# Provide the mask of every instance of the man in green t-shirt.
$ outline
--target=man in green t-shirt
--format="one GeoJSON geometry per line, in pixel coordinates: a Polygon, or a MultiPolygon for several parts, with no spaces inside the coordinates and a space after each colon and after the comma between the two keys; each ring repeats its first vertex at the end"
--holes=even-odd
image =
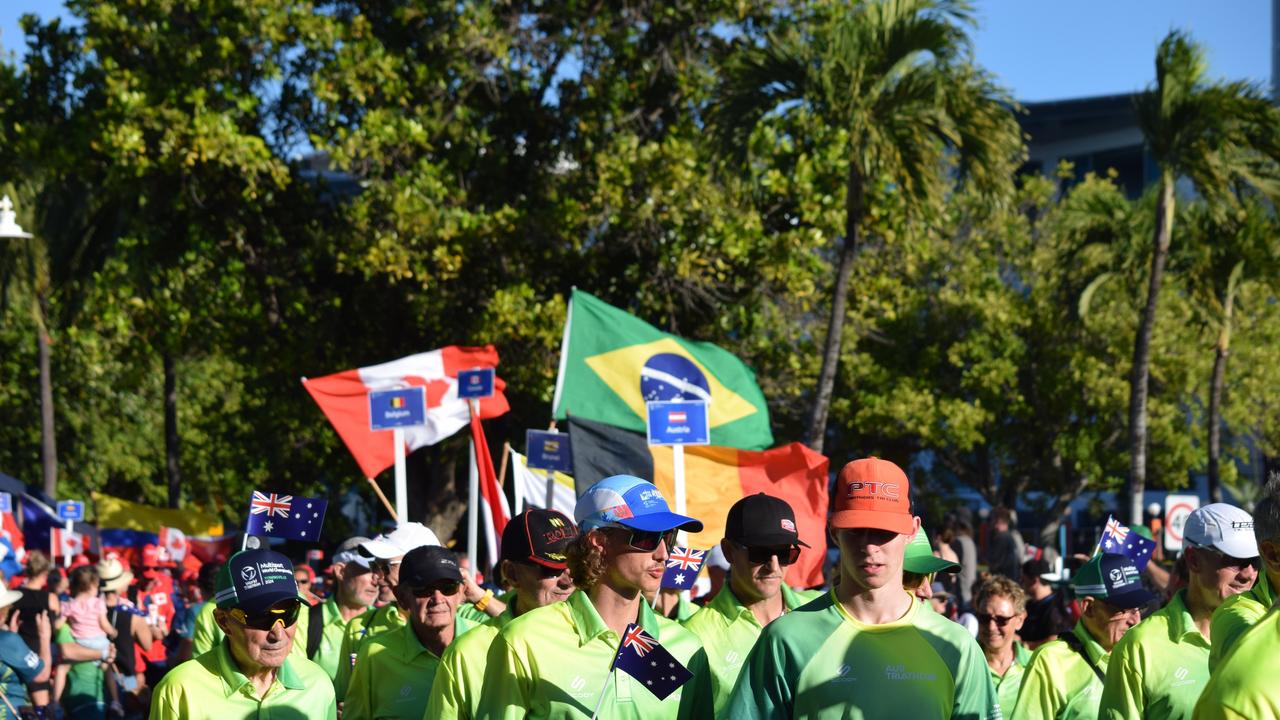
{"type": "Polygon", "coordinates": [[[1141,620],[1140,608],[1155,599],[1143,586],[1137,566],[1128,558],[1119,554],[1101,553],[1089,559],[1070,581],[1080,605],[1082,615],[1072,631],[1039,646],[1032,656],[1023,677],[1016,704],[1007,714],[1014,720],[1095,720],[1098,716],[1098,705],[1113,646],[1141,620]]]}
{"type": "Polygon", "coordinates": [[[290,655],[302,606],[290,559],[270,550],[254,549],[233,554],[219,573],[213,601],[216,605],[215,619],[226,636],[214,649],[173,669],[162,679],[153,693],[150,720],[219,720],[225,718],[263,717],[336,718],[337,709],[332,685],[324,670],[309,660],[290,655]]]}
{"type": "Polygon", "coordinates": [[[421,546],[406,553],[400,567],[396,598],[408,622],[401,628],[384,633],[364,643],[359,650],[345,698],[344,720],[372,720],[377,719],[420,720],[423,716],[441,655],[454,640],[473,628],[475,624],[457,617],[457,609],[462,597],[462,578],[456,555],[450,549],[439,546],[421,546]]]}
{"type": "Polygon", "coordinates": [[[1146,619],[1117,644],[1110,661],[1098,713],[1105,720],[1123,720],[1140,717],[1150,720],[1189,720],[1197,700],[1208,681],[1212,614],[1229,597],[1250,590],[1257,577],[1258,553],[1251,515],[1242,509],[1225,503],[1211,503],[1190,513],[1183,528],[1188,585],[1176,593],[1164,607],[1146,619]]]}
{"type": "Polygon", "coordinates": [[[305,642],[309,658],[322,667],[332,680],[336,675],[341,657],[341,645],[348,623],[368,610],[378,595],[378,589],[374,582],[369,558],[358,552],[358,547],[369,540],[363,537],[352,537],[340,544],[334,553],[331,566],[334,579],[334,593],[321,604],[310,609],[310,620],[305,642]]]}
{"type": "Polygon", "coordinates": [[[798,558],[801,546],[808,547],[799,537],[793,509],[782,499],[759,493],[741,498],[729,509],[723,538],[720,547],[730,567],[727,581],[702,611],[685,621],[685,627],[700,639],[706,652],[711,675],[714,708],[717,715],[723,712],[743,664],[763,629],[774,620],[802,605],[818,594],[798,594],[785,584],[785,572],[798,558]]]}
{"type": "Polygon", "coordinates": [[[1209,666],[1211,673],[1243,634],[1263,617],[1275,602],[1280,585],[1280,477],[1273,477],[1266,485],[1253,511],[1254,527],[1253,531],[1263,570],[1251,590],[1230,597],[1214,612],[1211,623],[1212,647],[1210,653],[1209,666]]]}
{"type": "Polygon", "coordinates": [[[512,519],[502,533],[500,575],[515,589],[504,612],[470,631],[450,645],[441,657],[424,717],[433,720],[469,719],[476,716],[483,684],[486,658],[493,639],[511,620],[529,611],[565,600],[574,590],[573,580],[568,571],[565,548],[578,534],[575,524],[563,514],[554,510],[531,508],[512,519]]]}
{"type": "Polygon", "coordinates": [[[984,580],[974,592],[974,614],[978,623],[978,642],[983,651],[1000,704],[1003,712],[1011,712],[1017,700],[1026,668],[1030,661],[1031,654],[1016,638],[1026,618],[1026,594],[1019,584],[1004,576],[994,575],[984,580]]]}
{"type": "Polygon", "coordinates": [[[1275,720],[1280,717],[1280,647],[1280,606],[1276,606],[1246,633],[1213,673],[1212,677],[1195,706],[1194,720],[1275,720]]]}
{"type": "Polygon", "coordinates": [[[906,718],[936,718],[942,720],[998,720],[1001,712],[980,647],[963,627],[927,609],[903,590],[903,563],[906,544],[919,528],[919,519],[911,513],[909,479],[897,465],[874,457],[852,461],[840,471],[835,490],[835,511],[828,522],[839,553],[840,581],[828,594],[773,621],[764,630],[747,659],[727,707],[726,716],[738,720],[758,718],[800,718],[817,720],[856,717],[866,720],[906,718]]]}
{"type": "Polygon", "coordinates": [[[588,488],[578,500],[574,512],[581,534],[567,547],[568,564],[578,588],[567,600],[534,609],[507,623],[489,647],[477,717],[489,720],[514,720],[527,717],[573,720],[597,717],[615,720],[661,720],[665,718],[711,718],[712,708],[705,654],[697,638],[675,622],[655,614],[643,599],[657,592],[677,530],[701,531],[701,521],[671,512],[665,499],[652,483],[626,475],[609,477],[588,488]],[[614,668],[624,633],[635,623],[693,675],[682,686],[660,700],[642,681],[614,668]]]}

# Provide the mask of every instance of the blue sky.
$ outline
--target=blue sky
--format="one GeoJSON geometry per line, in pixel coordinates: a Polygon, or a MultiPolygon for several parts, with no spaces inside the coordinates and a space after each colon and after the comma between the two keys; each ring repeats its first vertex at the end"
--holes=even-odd
{"type": "MultiPolygon", "coordinates": [[[[1035,101],[1127,92],[1142,89],[1153,79],[1153,50],[1170,28],[1183,27],[1208,48],[1211,73],[1216,77],[1245,78],[1265,83],[1270,81],[1271,3],[1267,0],[1077,0],[1070,2],[1039,0],[976,0],[981,26],[974,39],[979,62],[996,74],[1020,101],[1035,101]]],[[[0,0],[0,44],[6,53],[25,46],[16,22],[25,11],[48,17],[62,13],[62,0],[0,0]]]]}

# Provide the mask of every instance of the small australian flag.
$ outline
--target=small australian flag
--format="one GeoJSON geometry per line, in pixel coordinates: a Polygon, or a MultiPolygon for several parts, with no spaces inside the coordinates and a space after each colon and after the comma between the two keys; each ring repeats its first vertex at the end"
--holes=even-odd
{"type": "Polygon", "coordinates": [[[686,590],[693,587],[705,559],[707,550],[694,550],[690,548],[677,546],[671,550],[661,582],[661,588],[666,589],[686,590]]]}
{"type": "Polygon", "coordinates": [[[328,501],[321,499],[253,491],[246,528],[247,534],[293,539],[309,542],[319,542],[328,501]]]}
{"type": "Polygon", "coordinates": [[[660,700],[665,699],[693,677],[691,672],[638,625],[633,623],[626,628],[613,666],[629,674],[660,700]]]}
{"type": "Polygon", "coordinates": [[[1140,573],[1144,571],[1156,547],[1156,543],[1131,530],[1113,517],[1109,516],[1099,543],[1099,549],[1103,552],[1125,555],[1133,561],[1140,573]]]}

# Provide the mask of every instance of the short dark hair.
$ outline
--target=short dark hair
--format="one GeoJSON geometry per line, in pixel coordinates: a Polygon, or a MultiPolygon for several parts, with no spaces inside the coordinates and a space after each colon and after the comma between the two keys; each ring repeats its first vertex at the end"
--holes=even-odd
{"type": "Polygon", "coordinates": [[[1272,541],[1280,541],[1280,471],[1273,471],[1253,512],[1254,532],[1257,543],[1272,541]]]}
{"type": "Polygon", "coordinates": [[[73,596],[80,593],[89,591],[99,586],[100,577],[95,567],[91,565],[84,565],[72,570],[69,578],[70,592],[73,596]]]}

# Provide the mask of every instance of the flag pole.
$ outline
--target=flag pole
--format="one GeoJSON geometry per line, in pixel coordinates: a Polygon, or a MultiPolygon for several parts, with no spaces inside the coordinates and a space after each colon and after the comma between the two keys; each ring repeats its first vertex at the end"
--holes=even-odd
{"type": "MultiPolygon", "coordinates": [[[[616,671],[612,665],[606,678],[606,682],[601,691],[594,709],[590,717],[590,720],[596,720],[600,709],[601,708],[606,694],[616,671]]],[[[616,653],[614,663],[616,664],[616,653]]]]}
{"type": "Polygon", "coordinates": [[[393,521],[399,523],[399,516],[389,500],[385,495],[377,483],[374,478],[366,478],[376,495],[390,515],[393,521]]]}
{"type": "Polygon", "coordinates": [[[395,448],[395,464],[394,469],[395,475],[396,515],[396,522],[408,518],[407,505],[407,481],[405,463],[405,444],[404,431],[402,427],[395,427],[393,431],[393,441],[395,448]]]}
{"type": "MultiPolygon", "coordinates": [[[[69,568],[71,564],[72,560],[72,556],[68,553],[64,555],[64,567],[69,568]]],[[[67,519],[65,529],[68,532],[73,532],[74,521],[67,519]]]]}
{"type": "Polygon", "coordinates": [[[523,481],[521,478],[519,469],[516,465],[516,461],[510,457],[514,451],[509,442],[504,443],[503,463],[502,467],[505,474],[507,463],[509,458],[512,464],[514,477],[513,482],[513,493],[514,507],[513,512],[518,516],[524,509],[525,501],[524,494],[523,481]]]}
{"type": "MultiPolygon", "coordinates": [[[[471,570],[474,574],[477,568],[478,516],[479,473],[478,450],[473,439],[470,443],[471,450],[468,501],[468,547],[467,551],[471,570]]],[[[477,400],[469,400],[468,405],[472,420],[478,415],[477,400]]]]}
{"type": "MultiPolygon", "coordinates": [[[[686,515],[685,470],[684,447],[680,444],[672,445],[675,506],[675,514],[686,515]]],[[[682,529],[678,531],[677,541],[680,546],[687,546],[686,532],[682,529]]]]}
{"type": "Polygon", "coordinates": [[[509,456],[509,453],[511,449],[510,442],[504,442],[501,463],[498,480],[498,486],[505,489],[505,479],[507,472],[509,456]]]}
{"type": "Polygon", "coordinates": [[[544,509],[553,509],[555,478],[555,470],[548,469],[544,470],[546,480],[546,488],[544,509]]]}

